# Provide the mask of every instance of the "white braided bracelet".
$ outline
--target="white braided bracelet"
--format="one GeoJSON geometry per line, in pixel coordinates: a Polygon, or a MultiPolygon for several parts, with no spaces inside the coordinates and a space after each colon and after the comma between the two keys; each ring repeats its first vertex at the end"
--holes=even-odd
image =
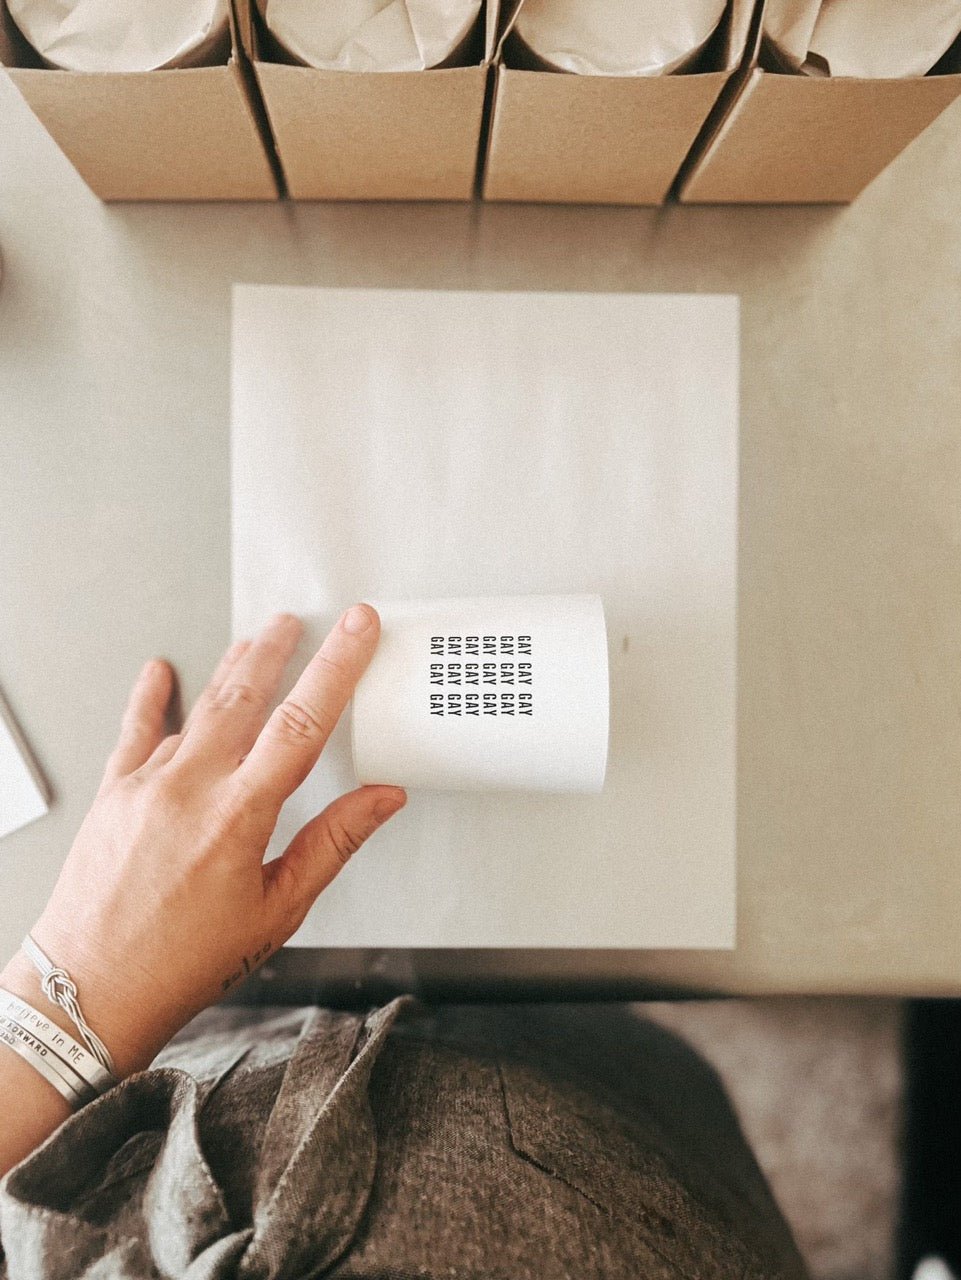
{"type": "Polygon", "coordinates": [[[22,941],[21,948],[40,974],[42,990],[51,1003],[63,1010],[77,1028],[87,1048],[110,1079],[110,1083],[116,1083],[116,1069],[111,1055],[105,1044],[89,1025],[79,1005],[77,987],[67,971],[55,966],[29,934],[22,941]]]}

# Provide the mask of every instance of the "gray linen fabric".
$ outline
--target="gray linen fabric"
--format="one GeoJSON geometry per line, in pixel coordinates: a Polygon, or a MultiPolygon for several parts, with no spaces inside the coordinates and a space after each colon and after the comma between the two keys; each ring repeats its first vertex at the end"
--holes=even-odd
{"type": "Polygon", "coordinates": [[[213,1010],[168,1047],[153,1066],[81,1111],[0,1183],[0,1276],[5,1280],[235,1280],[302,1280],[315,1276],[465,1280],[669,1280],[791,1280],[805,1276],[801,1260],[713,1072],[674,1036],[617,1008],[423,1009],[406,998],[362,1016],[314,1009],[268,1014],[213,1010]]]}

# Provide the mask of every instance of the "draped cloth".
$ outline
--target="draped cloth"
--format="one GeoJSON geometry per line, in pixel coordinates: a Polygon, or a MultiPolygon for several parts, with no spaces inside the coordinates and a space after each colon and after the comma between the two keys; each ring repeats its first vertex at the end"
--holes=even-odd
{"type": "Polygon", "coordinates": [[[805,1276],[794,1244],[713,1070],[674,1036],[618,1007],[423,1008],[407,997],[362,1015],[320,1009],[207,1011],[151,1065],[75,1115],[0,1183],[0,1278],[12,1280],[301,1280],[313,1276],[519,1280],[668,1277],[762,1280],[805,1276]]]}

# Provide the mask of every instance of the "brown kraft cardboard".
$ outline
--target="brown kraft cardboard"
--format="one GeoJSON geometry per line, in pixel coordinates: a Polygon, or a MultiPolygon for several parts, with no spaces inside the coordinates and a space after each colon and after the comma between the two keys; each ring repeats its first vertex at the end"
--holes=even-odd
{"type": "Polygon", "coordinates": [[[702,125],[744,54],[752,10],[751,0],[732,0],[718,33],[691,71],[659,76],[582,75],[512,67],[505,60],[504,45],[516,7],[504,23],[496,59],[496,80],[483,186],[485,200],[656,205],[663,202],[702,125]]]}
{"type": "Polygon", "coordinates": [[[294,199],[355,200],[470,200],[474,193],[488,75],[497,22],[496,0],[489,0],[482,15],[474,65],[437,68],[423,71],[373,72],[321,69],[271,60],[252,0],[241,0],[238,14],[242,41],[255,70],[288,193],[294,199]]]}
{"type": "Polygon", "coordinates": [[[686,203],[849,203],[961,93],[961,38],[930,74],[899,79],[870,79],[854,77],[815,77],[776,69],[766,52],[759,26],[749,62],[735,92],[710,121],[691,158],[680,183],[679,198],[686,203]]]}
{"type": "Polygon", "coordinates": [[[18,31],[0,0],[0,63],[31,108],[92,190],[104,200],[248,200],[277,199],[278,191],[255,99],[240,59],[235,31],[230,59],[222,65],[137,72],[76,72],[45,68],[18,31]]]}

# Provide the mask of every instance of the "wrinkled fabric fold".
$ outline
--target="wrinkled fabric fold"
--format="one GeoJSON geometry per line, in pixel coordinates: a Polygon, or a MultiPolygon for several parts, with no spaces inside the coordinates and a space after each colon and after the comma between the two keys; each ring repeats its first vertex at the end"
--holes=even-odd
{"type": "Polygon", "coordinates": [[[284,1015],[272,1048],[288,1054],[285,1060],[248,1063],[254,1043],[214,1055],[220,1070],[199,1080],[178,1067],[163,1066],[130,1078],[73,1117],[0,1184],[0,1233],[5,1255],[0,1274],[6,1280],[143,1280],[288,1280],[328,1265],[348,1246],[366,1205],[376,1165],[376,1136],[366,1092],[372,1067],[404,999],[366,1017],[311,1010],[296,1021],[284,1015]],[[202,1114],[221,1088],[229,1088],[241,1112],[233,1117],[231,1159],[252,1166],[255,1191],[249,1221],[234,1221],[202,1144],[202,1114]],[[243,1115],[244,1104],[263,1110],[264,1091],[247,1091],[244,1076],[279,1085],[267,1116],[243,1115]]]}
{"type": "Polygon", "coordinates": [[[428,1011],[406,998],[364,1015],[309,1008],[264,1016],[262,1011],[211,1010],[161,1054],[151,1070],[131,1078],[73,1117],[0,1183],[0,1280],[377,1280],[418,1277],[427,1280],[662,1280],[709,1275],[712,1280],[804,1280],[804,1266],[714,1074],[682,1041],[623,1010],[462,1009],[428,1011]]]}

